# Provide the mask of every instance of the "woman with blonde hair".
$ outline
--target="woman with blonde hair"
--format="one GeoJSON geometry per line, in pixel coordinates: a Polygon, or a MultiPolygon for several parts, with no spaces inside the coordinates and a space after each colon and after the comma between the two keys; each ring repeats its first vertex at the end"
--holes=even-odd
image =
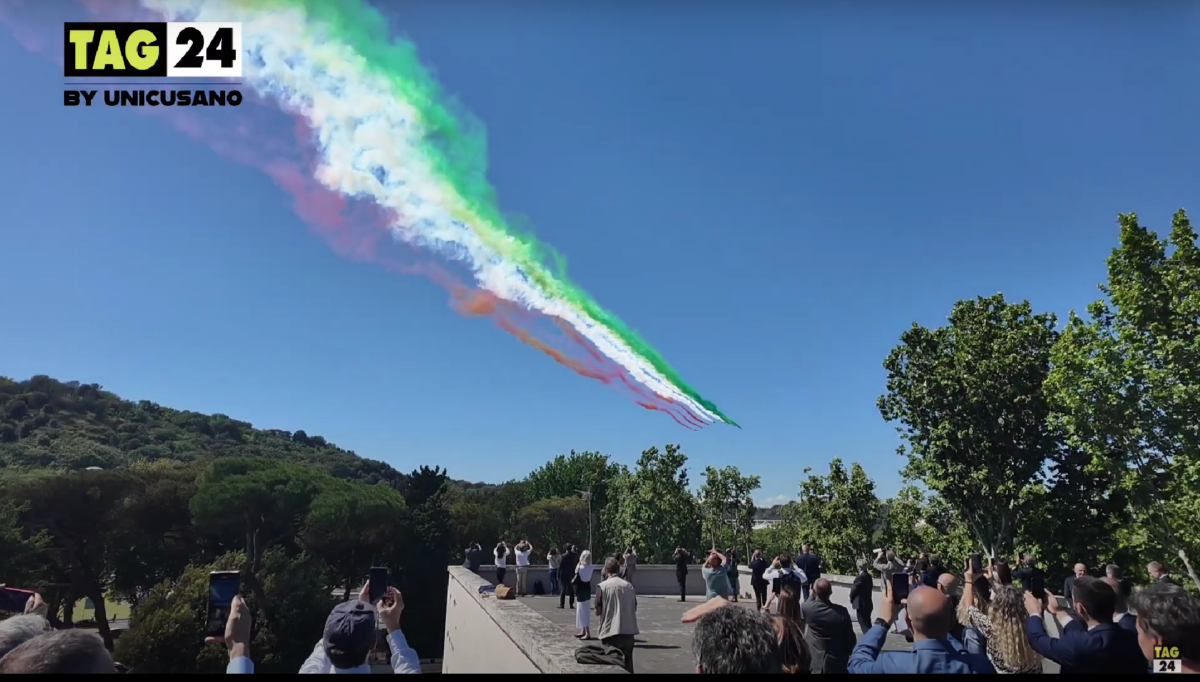
{"type": "Polygon", "coordinates": [[[987,656],[999,674],[1041,674],[1043,670],[1042,657],[1032,649],[1026,636],[1026,623],[1029,616],[1024,604],[1023,594],[1012,585],[997,585],[985,613],[975,606],[976,576],[968,567],[965,578],[962,602],[966,605],[968,625],[978,630],[986,639],[987,656]]]}
{"type": "Polygon", "coordinates": [[[590,612],[589,608],[592,597],[592,581],[594,569],[592,562],[592,553],[588,550],[584,550],[581,554],[576,568],[571,587],[575,592],[577,616],[577,626],[580,631],[575,637],[584,640],[590,640],[590,612]]]}
{"type": "Polygon", "coordinates": [[[802,634],[802,627],[792,619],[780,616],[772,616],[771,620],[774,627],[779,645],[781,667],[783,674],[811,674],[811,654],[802,634]]]}

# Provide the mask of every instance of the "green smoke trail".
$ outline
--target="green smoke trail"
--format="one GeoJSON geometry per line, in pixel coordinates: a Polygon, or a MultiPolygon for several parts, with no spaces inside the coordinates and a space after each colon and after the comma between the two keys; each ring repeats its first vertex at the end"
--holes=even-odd
{"type": "Polygon", "coordinates": [[[430,138],[425,150],[435,171],[456,191],[468,209],[498,230],[478,229],[479,237],[491,248],[517,262],[536,285],[549,295],[567,301],[613,332],[679,390],[730,425],[739,426],[685,382],[655,349],[572,282],[566,272],[566,259],[554,249],[513,228],[500,212],[496,192],[487,179],[487,141],[485,126],[442,92],[440,85],[419,62],[415,45],[407,41],[390,39],[386,19],[372,6],[361,0],[240,0],[240,4],[259,9],[275,7],[297,7],[328,28],[331,37],[350,46],[365,60],[370,70],[389,81],[398,95],[417,109],[430,138]]]}

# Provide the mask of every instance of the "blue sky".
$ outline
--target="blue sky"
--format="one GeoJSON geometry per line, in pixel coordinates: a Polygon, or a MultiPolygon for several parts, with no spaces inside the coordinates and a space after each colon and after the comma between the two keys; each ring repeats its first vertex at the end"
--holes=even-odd
{"type": "Polygon", "coordinates": [[[290,199],[264,176],[142,116],[116,110],[62,108],[58,67],[0,33],[0,73],[19,104],[0,108],[6,153],[0,156],[0,249],[7,288],[0,332],[0,374],[95,381],[126,397],[245,419],[261,427],[301,429],[402,469],[438,463],[459,479],[498,481],[521,476],[559,452],[595,448],[629,464],[650,444],[681,443],[697,479],[704,466],[733,464],[763,477],[762,502],[792,497],[804,466],[822,470],[832,456],[862,463],[886,495],[898,488],[897,436],[874,407],[883,386],[882,360],[910,323],[940,324],[956,299],[1001,292],[1064,315],[1096,298],[1118,212],[1134,210],[1159,230],[1179,206],[1196,208],[1200,150],[1194,119],[1200,105],[1195,57],[1200,13],[1192,3],[782,3],[630,3],[457,0],[407,3],[391,12],[394,27],[415,41],[443,84],[489,125],[493,180],[505,209],[528,215],[540,237],[568,256],[574,279],[656,346],[688,381],[745,427],[688,432],[597,383],[579,378],[481,320],[457,317],[435,285],[336,257],[290,209],[290,199]]]}

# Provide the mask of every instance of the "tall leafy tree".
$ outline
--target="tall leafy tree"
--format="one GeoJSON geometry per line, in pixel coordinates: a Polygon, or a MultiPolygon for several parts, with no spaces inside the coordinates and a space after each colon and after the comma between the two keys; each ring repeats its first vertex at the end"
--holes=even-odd
{"type": "Polygon", "coordinates": [[[228,549],[244,552],[246,563],[241,568],[243,580],[257,599],[265,621],[278,615],[277,604],[270,600],[264,588],[264,557],[271,548],[286,544],[298,552],[294,539],[301,533],[313,502],[334,480],[313,468],[274,460],[226,458],[217,460],[204,470],[197,481],[197,492],[190,505],[195,526],[210,533],[228,549]]]}
{"type": "Polygon", "coordinates": [[[896,496],[885,502],[885,521],[880,546],[893,550],[901,557],[910,557],[922,552],[940,555],[948,566],[955,568],[972,552],[977,545],[963,520],[943,499],[936,495],[926,495],[919,487],[910,484],[903,487],[896,496]]]}
{"type": "Polygon", "coordinates": [[[418,650],[440,651],[444,641],[445,609],[448,586],[447,566],[452,560],[449,483],[446,471],[440,467],[422,466],[411,473],[403,492],[409,511],[410,526],[407,542],[396,543],[393,563],[405,567],[400,589],[408,588],[405,599],[406,611],[411,617],[404,620],[405,634],[418,650]]]}
{"type": "Polygon", "coordinates": [[[68,576],[69,582],[65,587],[67,611],[77,595],[93,600],[98,631],[110,650],[114,644],[108,623],[106,597],[113,583],[112,560],[116,535],[114,529],[125,526],[127,503],[143,487],[140,478],[128,472],[108,472],[100,471],[64,475],[42,472],[9,482],[5,495],[28,502],[22,506],[21,523],[30,533],[46,533],[50,540],[43,549],[43,563],[57,568],[54,574],[68,576]]]}
{"type": "Polygon", "coordinates": [[[341,582],[344,599],[350,599],[352,590],[362,582],[377,558],[391,552],[395,544],[404,541],[397,529],[407,526],[407,509],[403,496],[386,485],[365,485],[338,481],[331,483],[315,497],[308,512],[301,537],[304,548],[323,559],[341,582]]]}
{"type": "MultiPolygon", "coordinates": [[[[530,502],[558,498],[581,497],[580,491],[588,491],[591,495],[592,528],[599,530],[601,526],[597,518],[601,510],[607,507],[611,499],[610,489],[613,481],[623,472],[623,466],[611,461],[608,455],[591,451],[577,452],[573,450],[567,455],[560,455],[529,474],[526,480],[526,492],[530,502]]],[[[592,550],[604,553],[612,549],[606,539],[596,537],[592,550]]]]}
{"type": "Polygon", "coordinates": [[[576,544],[583,545],[588,533],[588,515],[589,511],[587,502],[576,496],[540,500],[526,507],[520,514],[520,536],[531,541],[538,552],[543,555],[552,547],[561,549],[568,544],[576,544]]]}
{"type": "MultiPolygon", "coordinates": [[[[1046,387],[1070,443],[1086,453],[1080,469],[1082,479],[1111,481],[1139,524],[1121,523],[1122,540],[1150,557],[1164,561],[1182,547],[1193,552],[1200,550],[1200,417],[1200,253],[1196,232],[1184,211],[1176,212],[1169,235],[1165,240],[1139,223],[1136,214],[1120,215],[1119,245],[1108,258],[1108,281],[1099,287],[1105,298],[1088,306],[1088,319],[1072,314],[1052,356],[1054,367],[1046,387]]],[[[1127,522],[1119,511],[1102,510],[1127,522]]]]}
{"type": "Polygon", "coordinates": [[[698,547],[700,543],[700,530],[698,506],[689,488],[689,479],[686,467],[687,457],[677,445],[668,444],[662,452],[656,446],[642,452],[634,471],[619,477],[614,484],[614,503],[606,511],[606,518],[613,536],[621,545],[635,545],[645,563],[667,563],[677,547],[698,547]]]}
{"type": "Polygon", "coordinates": [[[867,555],[876,543],[876,535],[881,526],[882,507],[875,493],[875,485],[858,463],[853,463],[848,470],[839,457],[831,461],[828,475],[823,476],[811,473],[811,468],[803,470],[807,476],[800,484],[800,502],[785,508],[785,521],[795,532],[795,545],[806,543],[814,545],[828,567],[835,572],[852,573],[857,560],[867,555]]]}
{"type": "Polygon", "coordinates": [[[761,487],[761,478],[756,475],[744,476],[736,466],[728,466],[718,470],[713,467],[706,467],[699,502],[705,539],[721,547],[733,546],[744,552],[748,550],[752,535],[756,508],[752,494],[761,487]]]}
{"type": "Polygon", "coordinates": [[[901,336],[901,342],[884,361],[888,389],[877,404],[886,421],[899,422],[899,431],[906,444],[898,451],[908,459],[905,476],[923,482],[961,516],[989,556],[1010,550],[1019,527],[1022,496],[1061,451],[1061,442],[1049,423],[1050,409],[1042,388],[1050,369],[1050,352],[1057,338],[1054,314],[1034,312],[1029,302],[1010,304],[999,294],[956,303],[945,327],[929,329],[916,324],[901,336]]]}

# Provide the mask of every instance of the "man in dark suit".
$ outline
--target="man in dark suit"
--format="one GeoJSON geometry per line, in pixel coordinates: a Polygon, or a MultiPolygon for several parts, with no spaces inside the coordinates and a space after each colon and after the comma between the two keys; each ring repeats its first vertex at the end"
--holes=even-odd
{"type": "MultiPolygon", "coordinates": [[[[1087,567],[1082,563],[1076,563],[1073,568],[1073,575],[1067,578],[1064,582],[1062,595],[1067,598],[1068,602],[1071,602],[1075,584],[1077,580],[1087,575],[1087,567]]],[[[1026,589],[1028,589],[1028,585],[1025,585],[1026,589]]]]}
{"type": "Polygon", "coordinates": [[[1111,586],[1100,580],[1086,576],[1075,581],[1073,600],[1082,624],[1077,627],[1074,622],[1063,628],[1062,638],[1054,639],[1048,634],[1042,619],[1042,609],[1048,606],[1052,613],[1059,610],[1053,595],[1036,596],[1026,591],[1025,604],[1029,616],[1026,626],[1027,640],[1036,653],[1060,665],[1062,674],[1143,674],[1147,672],[1137,634],[1121,628],[1113,622],[1116,605],[1116,593],[1111,586]]]}
{"type": "Polygon", "coordinates": [[[1128,600],[1122,590],[1121,582],[1116,578],[1110,576],[1106,576],[1103,581],[1112,587],[1116,596],[1115,605],[1114,621],[1121,628],[1136,634],[1137,630],[1137,617],[1128,611],[1128,600]]]}
{"type": "Polygon", "coordinates": [[[859,572],[854,581],[850,591],[850,600],[862,633],[866,633],[872,626],[873,602],[873,579],[868,571],[868,563],[864,560],[859,560],[858,565],[859,572]]]}
{"type": "Polygon", "coordinates": [[[811,674],[847,674],[847,664],[857,642],[850,614],[846,607],[831,603],[832,585],[828,580],[822,578],[815,581],[812,588],[813,599],[804,602],[801,607],[801,613],[806,625],[805,639],[812,657],[811,674]]]}
{"type": "Polygon", "coordinates": [[[568,547],[561,560],[558,571],[560,590],[561,588],[559,609],[564,609],[568,597],[571,609],[575,609],[575,589],[572,584],[575,570],[579,557],[577,548],[573,545],[568,547]]]}
{"type": "Polygon", "coordinates": [[[801,555],[795,558],[794,563],[804,574],[806,578],[806,582],[802,585],[802,597],[804,601],[809,601],[812,587],[821,576],[820,569],[820,560],[815,554],[811,553],[811,547],[806,544],[802,546],[802,551],[801,555]]]}
{"type": "Polygon", "coordinates": [[[1150,577],[1155,583],[1164,583],[1177,584],[1173,578],[1161,563],[1157,562],[1152,562],[1146,567],[1150,577]]]}
{"type": "MultiPolygon", "coordinates": [[[[1132,596],[1132,584],[1129,579],[1123,577],[1123,571],[1120,566],[1114,564],[1110,564],[1105,567],[1106,576],[1119,582],[1119,595],[1127,599],[1132,596]]],[[[1069,595],[1070,593],[1063,593],[1069,595]]]]}

